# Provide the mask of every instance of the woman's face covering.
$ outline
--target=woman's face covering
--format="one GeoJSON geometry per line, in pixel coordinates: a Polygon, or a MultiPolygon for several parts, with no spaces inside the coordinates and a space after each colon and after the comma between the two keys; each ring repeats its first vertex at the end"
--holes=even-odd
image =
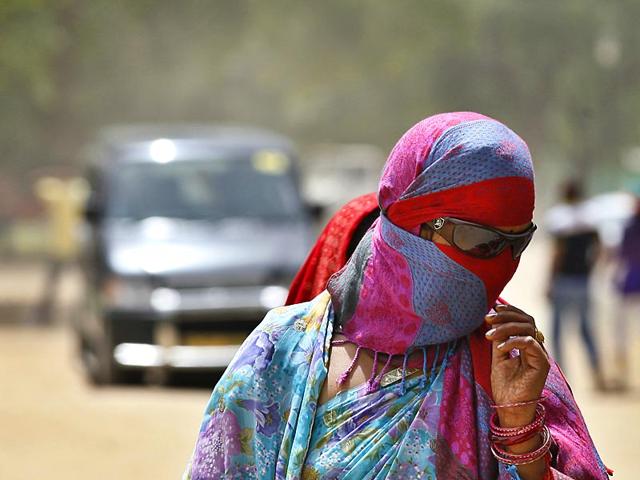
{"type": "Polygon", "coordinates": [[[416,125],[403,136],[393,149],[382,174],[378,196],[382,212],[380,219],[359,245],[348,265],[330,280],[328,287],[346,335],[359,345],[390,353],[404,353],[408,348],[451,341],[470,333],[481,324],[485,315],[515,272],[518,264],[509,247],[490,259],[471,257],[434,235],[431,242],[419,237],[420,225],[440,217],[449,217],[494,227],[509,233],[517,233],[529,227],[533,214],[534,193],[532,164],[527,145],[513,132],[499,122],[480,115],[462,112],[431,117],[416,125]]]}

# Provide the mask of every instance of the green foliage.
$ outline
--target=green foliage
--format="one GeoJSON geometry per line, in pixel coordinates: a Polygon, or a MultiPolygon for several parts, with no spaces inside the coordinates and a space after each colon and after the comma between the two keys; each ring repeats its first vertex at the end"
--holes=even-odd
{"type": "Polygon", "coordinates": [[[640,94],[635,81],[640,73],[640,58],[635,50],[640,38],[635,19],[640,18],[640,4],[632,0],[601,2],[594,0],[538,1],[399,0],[394,2],[343,0],[318,2],[238,0],[234,1],[172,0],[3,0],[0,4],[0,141],[3,165],[17,171],[46,163],[81,163],[81,147],[99,126],[116,122],[163,121],[244,122],[263,125],[291,135],[301,143],[324,141],[358,141],[375,143],[386,149],[413,122],[435,112],[460,109],[475,110],[492,115],[515,127],[531,144],[538,161],[557,174],[569,171],[557,161],[573,161],[582,171],[597,174],[603,162],[615,170],[621,151],[637,143],[640,94]]]}

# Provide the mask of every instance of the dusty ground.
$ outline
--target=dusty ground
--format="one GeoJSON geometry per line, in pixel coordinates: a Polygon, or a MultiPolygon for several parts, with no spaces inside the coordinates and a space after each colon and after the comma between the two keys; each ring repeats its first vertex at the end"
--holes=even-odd
{"type": "Polygon", "coordinates": [[[129,387],[95,389],[88,386],[74,363],[70,338],[65,329],[40,330],[33,328],[19,328],[14,326],[0,330],[0,382],[2,388],[0,406],[0,478],[16,480],[29,479],[179,479],[195,438],[200,415],[208,396],[206,389],[188,390],[129,387]]]}
{"type": "MultiPolygon", "coordinates": [[[[0,305],[7,307],[0,311],[0,479],[22,480],[31,479],[67,480],[84,479],[178,479],[194,442],[201,413],[209,395],[208,388],[164,388],[139,386],[95,389],[87,385],[74,357],[73,339],[63,323],[49,328],[25,324],[23,312],[9,306],[36,299],[41,272],[38,266],[0,266],[0,305]]],[[[570,378],[595,442],[606,462],[617,470],[616,479],[637,479],[636,455],[640,439],[640,368],[634,374],[635,389],[625,395],[597,394],[591,390],[584,365],[584,354],[574,340],[569,343],[570,378]]],[[[545,259],[543,247],[535,245],[504,297],[535,315],[544,331],[548,312],[542,297],[545,259]]],[[[599,327],[605,349],[609,345],[606,327],[606,312],[610,312],[610,297],[605,293],[599,297],[601,311],[599,327]]],[[[64,306],[74,302],[74,276],[66,277],[62,296],[64,306]]],[[[639,349],[636,341],[634,352],[637,365],[639,349]]]]}
{"type": "MultiPolygon", "coordinates": [[[[86,382],[75,354],[74,340],[69,329],[61,321],[47,328],[29,324],[29,313],[17,306],[35,301],[42,278],[42,268],[32,265],[1,266],[0,271],[0,313],[0,479],[15,480],[38,479],[58,480],[93,479],[179,479],[191,451],[203,409],[210,393],[208,388],[127,386],[102,388],[93,388],[86,382]]],[[[67,274],[61,290],[62,306],[66,312],[75,300],[77,275],[67,274]]]]}

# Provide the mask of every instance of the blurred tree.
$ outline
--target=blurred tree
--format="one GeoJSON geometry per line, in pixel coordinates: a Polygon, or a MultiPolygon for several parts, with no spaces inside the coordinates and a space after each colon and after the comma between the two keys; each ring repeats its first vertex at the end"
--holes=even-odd
{"type": "Polygon", "coordinates": [[[537,162],[546,166],[551,179],[568,174],[572,164],[601,183],[599,188],[616,186],[620,153],[637,143],[640,111],[640,60],[635,51],[640,35],[634,20],[640,16],[640,3],[633,0],[617,0],[605,3],[594,0],[539,1],[484,0],[470,3],[462,0],[399,0],[395,2],[342,0],[315,2],[237,0],[233,1],[107,0],[3,0],[0,4],[0,143],[3,166],[18,172],[43,163],[79,163],[82,157],[80,148],[99,126],[116,122],[245,122],[263,125],[291,135],[301,143],[323,141],[359,141],[375,143],[386,149],[409,124],[437,110],[471,109],[485,112],[509,123],[530,142],[537,162]]]}

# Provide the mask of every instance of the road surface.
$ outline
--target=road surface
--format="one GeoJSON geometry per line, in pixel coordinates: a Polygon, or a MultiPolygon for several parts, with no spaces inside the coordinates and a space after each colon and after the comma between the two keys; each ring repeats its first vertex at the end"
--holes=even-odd
{"type": "MultiPolygon", "coordinates": [[[[73,338],[63,321],[47,328],[24,323],[24,312],[7,306],[35,300],[42,268],[31,265],[18,265],[0,270],[0,303],[7,307],[0,310],[0,479],[20,480],[129,479],[178,479],[192,448],[202,412],[209,395],[208,387],[161,387],[133,386],[93,388],[85,381],[76,359],[73,338]]],[[[596,444],[607,464],[616,469],[616,479],[636,479],[640,468],[635,465],[640,437],[640,368],[634,372],[634,390],[624,395],[600,394],[592,391],[585,369],[585,354],[574,341],[569,342],[567,356],[571,361],[569,372],[573,387],[596,444]]],[[[545,250],[539,246],[533,246],[516,277],[505,293],[505,298],[533,314],[546,333],[547,308],[542,296],[545,277],[545,250]]],[[[77,279],[71,274],[65,281],[62,294],[64,307],[75,301],[77,279]]],[[[599,299],[604,319],[611,306],[609,296],[605,293],[599,299]]],[[[597,324],[605,347],[609,344],[605,320],[597,324]]],[[[638,365],[639,344],[634,342],[635,365],[638,365]]],[[[216,380],[212,374],[210,384],[216,380]]]]}

